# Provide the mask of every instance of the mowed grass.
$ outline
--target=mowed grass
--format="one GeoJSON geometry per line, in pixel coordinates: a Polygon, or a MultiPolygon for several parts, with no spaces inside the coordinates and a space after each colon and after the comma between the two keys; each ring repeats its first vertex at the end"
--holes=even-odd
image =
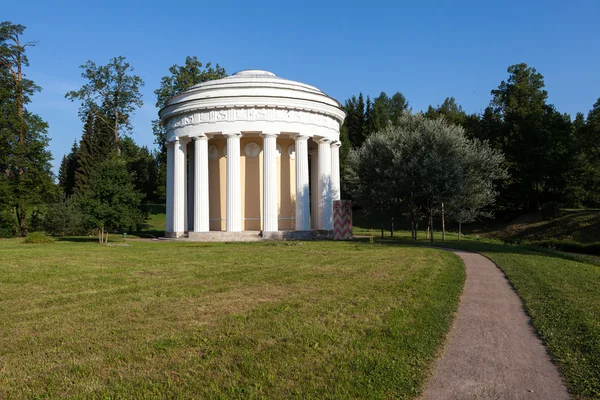
{"type": "Polygon", "coordinates": [[[338,398],[412,398],[418,395],[451,323],[464,282],[464,267],[456,255],[432,249],[350,242],[291,242],[236,244],[179,243],[130,241],[114,246],[63,241],[50,244],[28,245],[14,239],[0,241],[0,398],[338,398]]]}
{"type": "MultiPolygon", "coordinates": [[[[456,241],[456,235],[449,234],[446,241],[436,240],[435,244],[439,246],[459,248],[480,253],[494,261],[503,271],[522,299],[538,335],[546,345],[562,373],[568,390],[578,399],[600,399],[600,264],[591,262],[577,255],[541,250],[529,247],[505,245],[499,242],[489,242],[473,240],[468,238],[460,243],[456,241]]],[[[410,237],[408,232],[397,232],[395,243],[407,241],[410,237]]],[[[418,243],[428,243],[423,240],[418,243]]]]}

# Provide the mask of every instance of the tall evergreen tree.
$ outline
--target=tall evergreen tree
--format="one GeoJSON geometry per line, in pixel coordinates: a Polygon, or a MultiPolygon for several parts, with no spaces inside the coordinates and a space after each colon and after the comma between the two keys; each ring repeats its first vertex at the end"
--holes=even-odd
{"type": "Polygon", "coordinates": [[[115,149],[113,132],[104,122],[105,117],[100,117],[98,113],[94,113],[90,112],[87,118],[77,154],[76,161],[77,168],[75,172],[75,189],[78,191],[84,191],[90,182],[90,178],[97,166],[109,157],[109,156],[115,149]]]}
{"type": "Polygon", "coordinates": [[[587,206],[596,207],[600,206],[600,97],[589,112],[584,125],[581,121],[582,117],[576,118],[575,124],[578,139],[581,144],[581,149],[583,184],[585,188],[585,192],[582,197],[583,204],[587,206]]]}
{"type": "Polygon", "coordinates": [[[546,127],[549,119],[547,114],[552,113],[546,102],[548,95],[544,83],[543,76],[534,69],[522,63],[508,67],[509,77],[507,81],[502,81],[498,88],[491,91],[493,98],[490,104],[493,109],[502,119],[501,132],[501,145],[507,161],[511,178],[510,185],[503,190],[501,199],[508,208],[521,211],[536,210],[543,204],[546,179],[546,169],[551,145],[547,137],[548,131],[546,127]]]}
{"type": "Polygon", "coordinates": [[[28,111],[26,107],[32,95],[40,89],[34,82],[26,78],[25,68],[30,65],[25,50],[36,43],[30,42],[22,43],[21,38],[26,27],[6,21],[0,24],[0,113],[0,144],[1,148],[0,169],[3,173],[6,185],[10,194],[10,205],[14,210],[21,236],[27,236],[29,229],[28,218],[36,207],[41,206],[52,193],[54,187],[50,165],[51,155],[47,148],[49,141],[47,134],[47,124],[38,116],[28,111]]]}
{"type": "Polygon", "coordinates": [[[76,141],[74,141],[70,154],[64,155],[59,168],[58,181],[59,186],[63,192],[65,196],[70,196],[74,193],[75,185],[75,176],[77,168],[77,156],[79,152],[79,147],[76,141]]]}

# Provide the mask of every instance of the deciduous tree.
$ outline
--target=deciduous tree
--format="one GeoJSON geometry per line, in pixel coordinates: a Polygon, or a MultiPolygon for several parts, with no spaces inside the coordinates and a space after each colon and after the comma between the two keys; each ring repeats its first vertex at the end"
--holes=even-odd
{"type": "Polygon", "coordinates": [[[80,100],[82,103],[80,107],[79,114],[84,123],[90,115],[95,115],[112,132],[117,153],[120,154],[119,141],[123,133],[131,130],[131,117],[137,108],[142,107],[143,103],[140,89],[145,83],[139,76],[131,74],[134,70],[123,56],[115,57],[106,65],[98,65],[90,60],[80,67],[84,70],[82,77],[88,82],[77,91],[70,91],[64,96],[72,101],[80,100]]]}

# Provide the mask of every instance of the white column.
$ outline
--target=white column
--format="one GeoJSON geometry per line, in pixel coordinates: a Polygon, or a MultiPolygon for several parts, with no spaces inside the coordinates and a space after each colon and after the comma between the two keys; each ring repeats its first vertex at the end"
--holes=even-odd
{"type": "Polygon", "coordinates": [[[318,188],[320,223],[319,229],[329,230],[333,230],[332,221],[332,208],[331,185],[331,141],[328,139],[323,138],[323,139],[318,140],[318,188]]]}
{"type": "Polygon", "coordinates": [[[309,152],[311,164],[310,181],[310,201],[311,229],[320,229],[319,207],[318,194],[318,150],[312,150],[309,152]]]}
{"type": "Polygon", "coordinates": [[[189,223],[188,211],[189,203],[188,195],[189,193],[188,167],[187,150],[187,146],[189,142],[189,138],[185,137],[186,138],[180,139],[182,147],[183,153],[183,174],[184,196],[184,207],[183,231],[184,232],[188,231],[189,223]]]}
{"type": "Polygon", "coordinates": [[[166,145],[167,149],[166,188],[166,233],[170,233],[174,232],[173,225],[174,208],[173,207],[174,178],[173,174],[174,168],[174,142],[167,142],[166,145]]]}
{"type": "Polygon", "coordinates": [[[277,181],[276,154],[277,153],[276,144],[277,133],[262,133],[263,141],[263,232],[273,232],[278,231],[278,210],[277,191],[278,185],[277,181]]]}
{"type": "Polygon", "coordinates": [[[226,232],[241,232],[241,200],[240,155],[240,141],[241,133],[230,133],[224,135],[227,139],[227,156],[226,187],[227,191],[226,196],[226,232]]]}
{"type": "Polygon", "coordinates": [[[331,144],[331,188],[332,200],[340,200],[341,196],[340,177],[339,151],[341,145],[341,141],[336,141],[331,144]]]}
{"type": "Polygon", "coordinates": [[[185,151],[186,141],[176,138],[174,142],[173,161],[173,212],[173,231],[176,236],[182,235],[184,231],[185,203],[185,185],[184,181],[185,155],[185,151]]]}
{"type": "Polygon", "coordinates": [[[209,184],[208,161],[208,137],[205,135],[194,137],[194,157],[195,155],[194,165],[194,224],[193,228],[194,232],[209,232],[209,184]]]}
{"type": "Polygon", "coordinates": [[[295,138],[296,186],[296,214],[295,218],[296,225],[295,227],[297,231],[306,231],[310,230],[310,215],[309,192],[309,180],[308,157],[308,143],[307,145],[308,136],[297,135],[295,138]]]}

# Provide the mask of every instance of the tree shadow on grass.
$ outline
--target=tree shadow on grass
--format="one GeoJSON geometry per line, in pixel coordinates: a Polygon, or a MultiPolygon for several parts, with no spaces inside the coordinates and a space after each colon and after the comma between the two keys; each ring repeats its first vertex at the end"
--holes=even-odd
{"type": "MultiPolygon", "coordinates": [[[[409,247],[426,247],[444,249],[450,249],[467,251],[477,253],[507,253],[523,255],[537,255],[600,266],[600,261],[592,258],[587,258],[581,254],[561,252],[528,245],[514,245],[508,244],[473,241],[463,241],[459,242],[455,240],[437,241],[431,243],[427,240],[419,240],[415,242],[405,238],[387,238],[381,239],[375,238],[375,244],[388,246],[409,247]]],[[[352,241],[364,245],[370,245],[370,238],[357,238],[352,241]]]]}

